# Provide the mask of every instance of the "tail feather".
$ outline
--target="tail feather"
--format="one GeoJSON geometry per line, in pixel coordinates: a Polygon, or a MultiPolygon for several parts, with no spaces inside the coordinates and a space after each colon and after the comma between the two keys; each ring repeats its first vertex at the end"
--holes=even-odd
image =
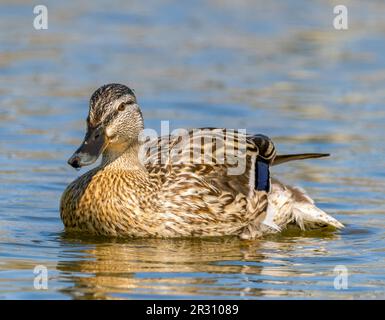
{"type": "Polygon", "coordinates": [[[268,197],[268,205],[266,217],[262,223],[270,228],[270,232],[276,232],[285,228],[288,224],[293,223],[303,230],[309,230],[326,226],[331,226],[337,229],[342,229],[344,225],[331,216],[326,213],[315,205],[313,200],[300,188],[282,184],[278,180],[274,179],[272,182],[272,190],[268,197]]]}
{"type": "Polygon", "coordinates": [[[298,187],[286,186],[292,193],[293,203],[293,216],[294,220],[299,227],[303,230],[307,230],[324,226],[331,226],[337,229],[341,229],[345,226],[334,218],[316,206],[313,200],[308,196],[304,190],[298,187]]]}
{"type": "Polygon", "coordinates": [[[277,155],[274,160],[272,165],[278,165],[287,162],[291,161],[308,159],[325,157],[330,156],[330,154],[320,153],[305,153],[301,154],[293,154],[281,155],[277,155]]]}
{"type": "Polygon", "coordinates": [[[343,229],[344,225],[331,216],[327,214],[323,211],[315,206],[314,204],[306,203],[299,203],[293,206],[293,213],[294,219],[297,225],[303,230],[307,230],[317,228],[324,226],[331,226],[337,229],[343,229]]]}

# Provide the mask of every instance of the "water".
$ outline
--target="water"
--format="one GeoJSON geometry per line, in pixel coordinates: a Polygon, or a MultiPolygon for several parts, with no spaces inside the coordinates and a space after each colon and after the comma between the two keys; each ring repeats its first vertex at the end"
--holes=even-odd
{"type": "Polygon", "coordinates": [[[49,12],[49,30],[34,31],[32,7],[28,1],[0,2],[0,299],[79,299],[186,298],[385,298],[385,203],[384,199],[385,175],[384,164],[385,82],[385,4],[380,0],[367,3],[349,0],[349,31],[337,31],[332,27],[333,1],[222,1],[196,1],[188,3],[164,1],[120,1],[110,2],[94,1],[84,4],[74,1],[59,2],[45,1],[49,12]],[[171,128],[213,126],[243,129],[272,136],[280,152],[331,152],[332,158],[296,163],[274,168],[274,174],[286,182],[304,187],[321,207],[346,225],[344,231],[331,233],[289,231],[284,234],[250,242],[231,238],[160,240],[118,240],[76,237],[64,234],[58,210],[60,196],[67,184],[86,170],[76,172],[65,163],[83,137],[89,96],[98,86],[109,82],[121,82],[135,88],[148,127],[159,129],[161,120],[171,120],[171,128]],[[49,279],[47,291],[33,289],[35,265],[47,266],[49,279]],[[348,290],[334,289],[335,267],[341,265],[348,269],[348,290]]]}

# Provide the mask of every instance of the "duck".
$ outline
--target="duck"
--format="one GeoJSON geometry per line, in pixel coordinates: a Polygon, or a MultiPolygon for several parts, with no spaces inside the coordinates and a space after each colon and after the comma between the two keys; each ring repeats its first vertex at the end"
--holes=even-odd
{"type": "Polygon", "coordinates": [[[70,183],[63,193],[60,202],[60,216],[66,231],[84,233],[97,236],[118,237],[143,237],[166,238],[236,236],[241,239],[248,240],[260,238],[266,235],[279,233],[291,226],[304,230],[331,228],[336,230],[344,228],[343,224],[317,207],[303,189],[286,185],[270,175],[272,167],[289,161],[327,157],[328,153],[277,154],[273,140],[262,134],[249,134],[244,130],[234,130],[219,128],[182,129],[177,132],[159,137],[151,130],[145,129],[143,116],[134,91],[124,84],[112,83],[101,86],[90,97],[85,137],[80,146],[68,160],[68,164],[77,169],[93,164],[101,157],[100,163],[70,183]]]}

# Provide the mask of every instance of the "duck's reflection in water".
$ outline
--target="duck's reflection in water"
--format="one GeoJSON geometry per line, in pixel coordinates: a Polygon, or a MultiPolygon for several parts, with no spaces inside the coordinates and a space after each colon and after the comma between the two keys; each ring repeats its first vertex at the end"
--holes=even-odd
{"type": "Polygon", "coordinates": [[[81,238],[63,234],[62,239],[63,248],[57,268],[61,278],[73,283],[61,291],[76,299],[150,298],[179,296],[177,298],[211,297],[229,296],[234,298],[245,296],[261,296],[268,289],[269,280],[265,283],[263,278],[276,277],[283,278],[300,275],[286,258],[290,256],[290,252],[298,245],[295,241],[289,240],[281,241],[271,240],[242,241],[235,237],[194,239],[157,239],[103,240],[92,238],[81,238]]]}

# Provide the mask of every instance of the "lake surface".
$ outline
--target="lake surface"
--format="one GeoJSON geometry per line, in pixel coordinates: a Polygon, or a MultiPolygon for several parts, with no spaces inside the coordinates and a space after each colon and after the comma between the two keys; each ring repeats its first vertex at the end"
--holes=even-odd
{"type": "Polygon", "coordinates": [[[385,159],[385,19],[385,2],[348,1],[349,30],[338,31],[333,28],[333,1],[207,1],[180,2],[176,1],[93,1],[88,3],[45,1],[49,15],[49,29],[36,31],[33,27],[33,8],[29,1],[1,1],[0,11],[0,299],[77,299],[220,298],[250,299],[261,298],[357,298],[385,298],[385,159]],[[273,138],[280,153],[297,152],[331,152],[331,158],[293,163],[274,168],[272,173],[284,182],[304,187],[320,206],[347,226],[340,232],[291,232],[254,241],[243,241],[233,238],[158,240],[154,239],[118,240],[77,237],[64,234],[58,210],[60,196],[67,184],[86,170],[75,171],[65,163],[83,138],[89,97],[96,88],[108,82],[121,82],[134,88],[145,117],[146,127],[159,130],[161,120],[170,120],[172,129],[211,126],[246,129],[250,132],[267,134],[273,138]],[[34,289],[34,267],[44,265],[48,271],[48,289],[34,289]],[[335,289],[336,266],[348,270],[347,289],[335,289]]]}

